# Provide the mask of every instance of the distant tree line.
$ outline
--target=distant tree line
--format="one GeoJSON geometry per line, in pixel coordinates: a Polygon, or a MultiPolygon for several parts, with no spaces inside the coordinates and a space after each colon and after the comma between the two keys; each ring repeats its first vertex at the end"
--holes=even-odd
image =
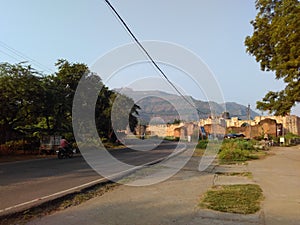
{"type": "MultiPolygon", "coordinates": [[[[70,139],[74,138],[72,126],[72,107],[74,95],[79,81],[82,77],[93,76],[101,88],[95,108],[95,119],[99,135],[104,138],[115,139],[115,135],[112,129],[111,118],[111,111],[113,103],[117,96],[121,97],[123,105],[133,106],[128,116],[128,110],[120,108],[118,110],[120,116],[124,116],[124,121],[129,122],[132,131],[137,124],[138,106],[134,104],[133,100],[125,96],[121,96],[117,93],[107,88],[102,82],[100,77],[90,72],[89,68],[85,64],[79,63],[71,63],[66,60],[58,60],[56,64],[57,72],[49,75],[42,74],[30,66],[24,63],[13,64],[5,63],[0,63],[0,144],[14,140],[39,138],[44,135],[64,135],[70,139]]],[[[118,129],[126,129],[127,123],[118,124],[118,129]]]]}

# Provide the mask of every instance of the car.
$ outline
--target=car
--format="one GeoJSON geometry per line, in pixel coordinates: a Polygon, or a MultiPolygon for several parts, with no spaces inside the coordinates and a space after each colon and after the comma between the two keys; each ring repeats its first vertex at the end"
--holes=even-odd
{"type": "Polygon", "coordinates": [[[223,137],[227,139],[239,138],[243,138],[246,136],[243,134],[230,133],[226,135],[223,137]]]}

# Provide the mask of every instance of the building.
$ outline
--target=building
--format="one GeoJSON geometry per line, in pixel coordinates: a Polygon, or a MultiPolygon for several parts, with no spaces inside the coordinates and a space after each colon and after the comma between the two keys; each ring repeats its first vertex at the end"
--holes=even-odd
{"type": "Polygon", "coordinates": [[[253,119],[255,120],[239,120],[238,117],[234,117],[230,118],[226,113],[226,117],[222,116],[221,117],[202,119],[197,123],[189,122],[190,123],[169,124],[165,124],[149,125],[142,128],[136,129],[137,134],[141,133],[145,133],[150,136],[167,137],[171,137],[185,139],[187,140],[192,137],[196,134],[200,132],[201,133],[199,129],[203,128],[203,132],[207,134],[208,136],[211,135],[215,137],[224,137],[225,134],[230,133],[239,133],[244,134],[246,138],[259,138],[267,136],[270,137],[278,137],[288,133],[292,133],[300,136],[300,118],[294,115],[288,116],[258,116],[253,119]]]}
{"type": "Polygon", "coordinates": [[[255,123],[257,124],[261,121],[265,119],[272,119],[276,121],[278,125],[279,124],[282,124],[283,128],[281,132],[282,132],[283,135],[287,133],[292,133],[300,136],[300,117],[299,117],[295,115],[290,115],[286,116],[258,116],[254,118],[255,123]]]}
{"type": "Polygon", "coordinates": [[[218,124],[221,126],[225,125],[227,129],[227,133],[233,132],[238,133],[243,133],[246,137],[251,138],[261,136],[265,134],[276,137],[284,135],[288,133],[292,133],[300,136],[300,117],[294,115],[282,116],[258,116],[253,119],[255,120],[241,120],[237,117],[230,118],[226,113],[226,117],[222,116],[217,118],[213,118],[201,119],[199,122],[199,126],[207,127],[208,132],[209,130],[209,125],[214,124],[218,124]]]}
{"type": "Polygon", "coordinates": [[[169,124],[168,124],[148,125],[145,132],[151,136],[166,137],[170,137],[184,139],[188,140],[193,137],[193,135],[199,133],[199,129],[198,124],[191,122],[189,123],[169,124]]]}

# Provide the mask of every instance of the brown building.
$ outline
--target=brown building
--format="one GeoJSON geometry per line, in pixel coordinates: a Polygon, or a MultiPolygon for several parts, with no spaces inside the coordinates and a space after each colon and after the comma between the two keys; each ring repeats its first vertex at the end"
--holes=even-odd
{"type": "Polygon", "coordinates": [[[276,120],[271,119],[267,118],[268,119],[261,120],[258,124],[250,126],[250,125],[243,126],[239,127],[228,127],[227,129],[227,133],[239,133],[244,134],[246,138],[256,138],[268,136],[269,138],[270,136],[275,137],[279,136],[278,133],[278,128],[281,125],[277,124],[276,120]]]}

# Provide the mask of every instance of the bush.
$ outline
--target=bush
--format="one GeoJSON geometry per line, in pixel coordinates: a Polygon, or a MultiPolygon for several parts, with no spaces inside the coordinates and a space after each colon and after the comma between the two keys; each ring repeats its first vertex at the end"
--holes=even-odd
{"type": "Polygon", "coordinates": [[[300,136],[299,138],[299,136],[292,133],[288,133],[284,136],[285,138],[286,144],[289,145],[295,145],[299,143],[300,136]]]}
{"type": "Polygon", "coordinates": [[[250,150],[254,150],[255,148],[256,141],[254,140],[235,139],[234,139],[224,139],[221,149],[221,150],[226,149],[233,149],[250,150]]]}
{"type": "Polygon", "coordinates": [[[224,149],[226,150],[222,150],[219,154],[219,159],[224,162],[229,162],[233,161],[242,162],[246,161],[249,157],[250,155],[249,151],[245,150],[237,149],[224,149]]]}
{"type": "Polygon", "coordinates": [[[0,147],[0,155],[8,155],[12,153],[12,152],[9,148],[9,146],[5,144],[1,144],[0,147]]]}
{"type": "Polygon", "coordinates": [[[197,145],[196,148],[202,149],[206,149],[208,142],[208,140],[200,140],[197,145]]]}
{"type": "Polygon", "coordinates": [[[227,139],[226,141],[225,139],[222,145],[219,154],[219,159],[223,162],[243,162],[250,159],[254,159],[259,158],[251,153],[253,149],[254,151],[256,142],[255,140],[232,139],[227,139]]]}
{"type": "Polygon", "coordinates": [[[38,148],[38,146],[34,141],[34,140],[29,141],[27,140],[11,140],[13,141],[8,141],[0,146],[0,154],[3,155],[8,155],[17,153],[19,151],[28,152],[32,152],[38,148]]]}
{"type": "Polygon", "coordinates": [[[238,147],[243,150],[253,150],[255,149],[254,146],[256,143],[256,141],[248,140],[238,140],[238,147]]]}

